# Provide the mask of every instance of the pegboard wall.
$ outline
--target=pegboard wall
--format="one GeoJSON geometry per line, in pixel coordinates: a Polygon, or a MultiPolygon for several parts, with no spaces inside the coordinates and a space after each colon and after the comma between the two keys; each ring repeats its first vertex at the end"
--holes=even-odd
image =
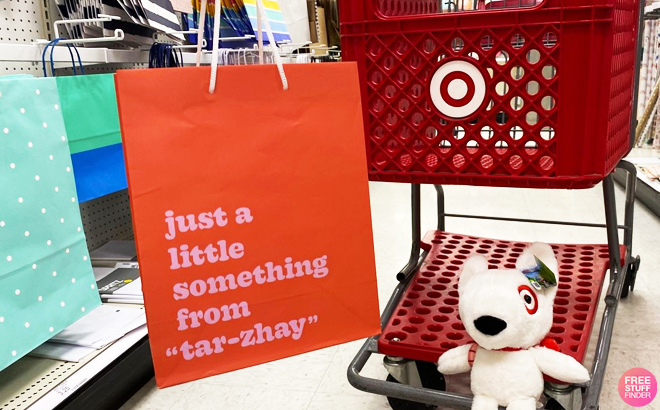
{"type": "MultiPolygon", "coordinates": [[[[0,43],[19,44],[28,44],[37,39],[51,39],[51,27],[49,9],[46,5],[49,0],[0,0],[0,43]]],[[[12,62],[0,61],[0,75],[30,74],[37,76],[41,75],[40,65],[35,63],[27,62],[12,62]]]]}
{"type": "Polygon", "coordinates": [[[0,62],[0,76],[5,75],[29,74],[31,75],[40,77],[42,74],[41,64],[32,63],[28,62],[0,62]]]}
{"type": "MultiPolygon", "coordinates": [[[[106,64],[88,65],[84,67],[85,73],[88,74],[94,74],[111,73],[115,72],[120,69],[144,69],[148,68],[148,63],[127,63],[125,64],[106,64]]],[[[56,76],[64,76],[73,75],[73,71],[72,68],[60,68],[56,69],[56,76]]]]}
{"type": "Polygon", "coordinates": [[[37,39],[45,39],[49,38],[51,29],[49,11],[46,5],[48,0],[0,0],[0,43],[27,44],[37,39]]]}
{"type": "Polygon", "coordinates": [[[80,206],[83,224],[86,236],[88,249],[91,251],[98,248],[110,240],[129,239],[133,237],[132,220],[130,210],[129,196],[127,190],[123,190],[82,204],[80,206]]]}

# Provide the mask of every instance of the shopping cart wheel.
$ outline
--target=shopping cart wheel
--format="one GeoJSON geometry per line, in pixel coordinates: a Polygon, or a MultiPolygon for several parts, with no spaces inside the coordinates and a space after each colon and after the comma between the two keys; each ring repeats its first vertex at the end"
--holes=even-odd
{"type": "MultiPolygon", "coordinates": [[[[435,364],[422,361],[415,361],[423,387],[435,390],[444,391],[446,388],[446,383],[443,375],[439,373],[435,364]]],[[[387,397],[389,403],[393,410],[431,410],[436,408],[437,406],[414,402],[391,397],[387,397]]],[[[400,383],[391,375],[387,375],[387,381],[389,382],[400,383]]]]}
{"type": "Polygon", "coordinates": [[[566,410],[562,405],[553,398],[549,398],[544,407],[545,410],[566,410]]]}
{"type": "Polygon", "coordinates": [[[636,256],[629,264],[628,269],[626,276],[624,280],[624,284],[621,295],[621,298],[627,298],[629,294],[629,291],[633,291],[636,279],[637,274],[641,261],[640,256],[636,256]]]}

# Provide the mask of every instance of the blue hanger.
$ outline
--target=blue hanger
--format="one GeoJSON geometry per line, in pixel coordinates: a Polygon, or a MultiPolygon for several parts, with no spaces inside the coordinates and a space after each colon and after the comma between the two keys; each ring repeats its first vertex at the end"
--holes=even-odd
{"type": "MultiPolygon", "coordinates": [[[[44,48],[42,55],[42,66],[44,77],[49,77],[46,68],[45,55],[49,47],[51,48],[50,55],[50,62],[51,72],[52,76],[55,76],[55,70],[53,56],[54,58],[54,51],[55,47],[59,41],[67,39],[63,37],[60,37],[49,42],[44,48]]],[[[72,51],[72,45],[68,44],[67,45],[71,58],[73,71],[74,75],[78,75],[75,61],[73,51],[75,51],[79,65],[80,71],[81,74],[85,74],[84,69],[79,52],[74,45],[72,51]]]]}
{"type": "Polygon", "coordinates": [[[174,49],[172,44],[166,43],[154,43],[150,49],[149,58],[149,68],[155,68],[178,67],[182,66],[183,60],[182,51],[174,49]]]}

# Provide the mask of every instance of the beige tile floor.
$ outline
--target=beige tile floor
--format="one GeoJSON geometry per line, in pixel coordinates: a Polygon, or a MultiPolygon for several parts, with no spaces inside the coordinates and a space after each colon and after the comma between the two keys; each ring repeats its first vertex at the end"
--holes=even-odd
{"type": "MultiPolygon", "coordinates": [[[[152,380],[123,406],[121,410],[197,410],[212,409],[235,410],[328,410],[341,409],[372,410],[389,409],[386,398],[359,392],[350,386],[346,378],[346,368],[361,345],[359,341],[159,391],[152,380]]],[[[601,410],[629,409],[619,397],[616,385],[623,372],[634,367],[645,367],[660,378],[660,283],[655,267],[660,265],[660,220],[642,206],[637,206],[635,216],[634,253],[643,257],[635,292],[620,304],[601,401],[601,410]]],[[[446,188],[448,212],[516,217],[573,220],[589,222],[604,222],[602,188],[577,191],[520,190],[452,186],[446,188]]],[[[410,242],[409,186],[400,184],[371,183],[373,224],[380,302],[383,307],[396,283],[394,276],[408,258],[410,242]]],[[[447,223],[447,231],[511,240],[574,243],[605,243],[605,231],[596,229],[450,219],[447,223]]],[[[435,194],[432,187],[423,187],[423,230],[432,229],[436,225],[435,209],[435,194]]],[[[387,375],[379,361],[373,358],[366,366],[365,375],[383,379],[387,375]]],[[[459,392],[469,391],[468,377],[448,379],[449,390],[459,392]]],[[[660,409],[658,399],[645,409],[660,409]]],[[[594,349],[595,335],[591,342],[590,352],[594,349]]]]}

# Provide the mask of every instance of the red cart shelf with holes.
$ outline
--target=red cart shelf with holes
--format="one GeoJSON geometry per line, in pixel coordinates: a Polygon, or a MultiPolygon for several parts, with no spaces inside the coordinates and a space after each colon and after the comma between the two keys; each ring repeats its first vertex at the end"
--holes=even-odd
{"type": "Polygon", "coordinates": [[[593,186],[602,180],[629,151],[638,6],[637,0],[496,0],[488,2],[467,0],[439,1],[443,4],[469,4],[482,10],[451,13],[438,9],[438,0],[347,0],[341,3],[342,51],[345,60],[358,61],[361,78],[370,179],[378,181],[549,188],[584,188],[593,186]]]}
{"type": "Polygon", "coordinates": [[[458,316],[457,280],[464,260],[474,253],[486,255],[491,268],[512,269],[526,243],[483,238],[445,232],[445,216],[573,225],[607,229],[607,245],[552,245],[559,260],[559,287],[554,309],[554,322],[550,333],[564,353],[584,362],[602,294],[606,298],[588,387],[553,384],[546,388],[548,408],[597,409],[610,345],[617,302],[633,290],[640,259],[631,257],[636,170],[622,158],[629,152],[633,138],[643,0],[339,0],[343,59],[358,63],[362,94],[370,180],[411,183],[413,246],[410,259],[398,276],[400,282],[382,315],[383,334],[368,340],[349,367],[348,381],[358,389],[386,395],[394,409],[427,409],[418,403],[470,409],[472,398],[444,392],[444,380],[432,364],[448,349],[471,342],[458,316]],[[446,214],[442,184],[531,188],[590,188],[603,181],[606,224],[528,220],[446,214]],[[438,194],[438,229],[421,238],[420,184],[434,184],[438,194]],[[617,168],[626,173],[625,222],[618,225],[612,172],[617,168]],[[389,381],[370,379],[359,374],[372,353],[384,354],[389,381]],[[619,230],[623,230],[623,240],[620,246],[619,230]]]}
{"type": "MultiPolygon", "coordinates": [[[[382,336],[379,340],[379,351],[383,354],[430,362],[436,362],[441,354],[446,350],[471,342],[461,322],[458,312],[458,284],[459,272],[464,261],[472,254],[481,254],[488,258],[491,269],[515,269],[515,260],[529,244],[509,241],[488,239],[431,230],[422,241],[422,249],[429,252],[386,326],[382,336]]],[[[585,245],[567,244],[563,245],[552,245],[559,263],[559,284],[554,309],[554,323],[549,335],[559,344],[561,351],[573,357],[581,363],[584,359],[596,313],[599,298],[609,263],[609,253],[607,245],[585,245]]]]}

